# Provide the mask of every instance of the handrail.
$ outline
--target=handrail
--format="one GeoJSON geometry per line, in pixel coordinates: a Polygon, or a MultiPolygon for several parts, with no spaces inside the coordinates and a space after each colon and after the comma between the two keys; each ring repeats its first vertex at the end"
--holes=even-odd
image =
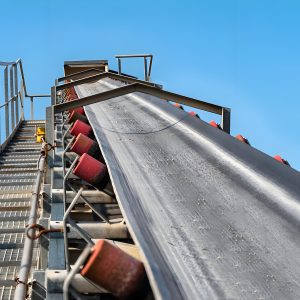
{"type": "Polygon", "coordinates": [[[151,72],[152,68],[153,55],[151,54],[130,54],[128,55],[116,55],[115,57],[118,61],[118,72],[121,76],[122,72],[121,69],[122,71],[121,59],[128,58],[144,58],[144,73],[145,81],[150,81],[151,72]],[[147,58],[150,58],[149,66],[149,70],[147,64],[147,58]]]}
{"type": "MultiPolygon", "coordinates": [[[[0,109],[4,107],[5,111],[5,140],[2,145],[8,144],[6,142],[11,134],[19,123],[24,119],[24,99],[29,97],[31,105],[31,120],[35,119],[34,118],[34,104],[33,102],[35,98],[41,98],[52,97],[47,94],[29,94],[27,90],[22,61],[23,60],[19,59],[15,61],[10,61],[6,62],[0,61],[0,67],[4,67],[4,103],[0,105],[0,109]],[[9,112],[9,106],[11,111],[9,112]],[[19,75],[20,77],[20,83],[19,80],[19,75]]],[[[0,146],[2,141],[1,136],[1,129],[0,132],[0,146]]]]}
{"type": "Polygon", "coordinates": [[[39,200],[45,165],[46,158],[45,154],[41,154],[38,161],[38,171],[34,188],[32,194],[30,215],[28,220],[26,233],[21,264],[17,279],[16,280],[17,283],[14,296],[15,300],[25,299],[27,292],[27,285],[28,279],[32,264],[32,254],[33,252],[34,240],[29,237],[34,235],[31,233],[35,233],[35,229],[31,227],[36,224],[37,218],[37,211],[39,200]]]}

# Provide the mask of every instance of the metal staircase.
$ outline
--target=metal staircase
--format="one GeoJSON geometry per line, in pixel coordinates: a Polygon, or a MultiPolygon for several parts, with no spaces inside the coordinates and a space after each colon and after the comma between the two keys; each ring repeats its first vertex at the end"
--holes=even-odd
{"type": "MultiPolygon", "coordinates": [[[[25,228],[29,215],[32,193],[36,177],[37,163],[40,153],[41,145],[36,143],[35,134],[35,130],[36,126],[44,126],[44,121],[23,121],[15,135],[5,149],[0,155],[0,299],[13,299],[16,282],[15,282],[21,262],[25,237],[25,228]]],[[[37,264],[37,251],[36,244],[33,251],[32,264],[33,269],[37,264]]]]}

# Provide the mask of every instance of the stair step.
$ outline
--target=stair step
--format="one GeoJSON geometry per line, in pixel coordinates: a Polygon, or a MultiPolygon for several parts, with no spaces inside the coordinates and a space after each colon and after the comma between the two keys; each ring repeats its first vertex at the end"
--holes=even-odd
{"type": "Polygon", "coordinates": [[[35,153],[40,153],[41,148],[13,148],[10,147],[6,148],[5,154],[6,153],[32,153],[30,154],[35,153]]]}
{"type": "Polygon", "coordinates": [[[21,201],[17,202],[1,202],[0,205],[0,211],[21,211],[28,210],[30,207],[31,201],[21,201]]]}
{"type": "Polygon", "coordinates": [[[28,193],[32,192],[33,188],[33,185],[29,185],[25,186],[0,186],[0,194],[19,194],[28,193]]]}
{"type": "MultiPolygon", "coordinates": [[[[0,284],[0,299],[12,299],[14,298],[15,288],[15,283],[11,284],[11,286],[3,286],[5,285],[1,286],[0,284]]],[[[11,282],[10,280],[9,282],[11,282]]]]}
{"type": "Polygon", "coordinates": [[[0,189],[1,187],[10,186],[25,186],[30,185],[30,186],[34,185],[35,181],[34,179],[16,179],[10,178],[12,179],[2,179],[0,182],[0,189]]]}
{"type": "Polygon", "coordinates": [[[12,155],[12,153],[10,152],[5,152],[7,153],[2,153],[0,157],[0,159],[15,159],[22,158],[20,159],[26,158],[30,158],[37,159],[39,155],[40,154],[30,154],[24,153],[26,154],[20,153],[19,153],[12,155]]]}
{"type": "MultiPolygon", "coordinates": [[[[0,267],[0,279],[1,281],[10,280],[8,281],[14,280],[18,273],[19,269],[19,267],[15,267],[15,266],[13,267],[0,267]]],[[[0,299],[4,299],[2,298],[0,297],[0,299]]],[[[1,291],[1,288],[0,290],[1,291]]],[[[0,294],[1,296],[1,293],[0,294]]]]}
{"type": "Polygon", "coordinates": [[[20,201],[18,200],[23,201],[21,200],[26,201],[27,199],[31,199],[32,195],[31,191],[30,193],[29,191],[26,195],[26,193],[22,194],[13,194],[15,193],[10,194],[0,195],[0,201],[20,201]]]}
{"type": "Polygon", "coordinates": [[[30,173],[35,172],[37,171],[36,167],[34,168],[0,168],[0,174],[17,173],[15,172],[22,173],[30,173]]]}
{"type": "Polygon", "coordinates": [[[12,158],[4,158],[4,159],[0,157],[0,165],[10,164],[15,163],[20,164],[24,163],[22,164],[31,163],[37,163],[38,157],[38,156],[34,158],[26,158],[26,156],[23,157],[25,158],[20,158],[16,159],[12,158]]]}
{"type": "Polygon", "coordinates": [[[29,216],[29,212],[28,210],[24,210],[22,211],[0,211],[0,221],[22,221],[26,220],[27,221],[29,216]]]}
{"type": "Polygon", "coordinates": [[[41,149],[41,145],[40,143],[36,144],[30,143],[26,145],[27,144],[21,144],[15,143],[13,144],[9,144],[6,149],[32,149],[39,150],[41,149]]]}
{"type": "Polygon", "coordinates": [[[21,245],[24,243],[25,239],[25,228],[23,228],[23,232],[21,233],[0,233],[0,248],[3,249],[4,249],[4,245],[6,246],[10,244],[13,246],[8,246],[8,247],[13,248],[14,245],[16,249],[18,247],[15,245],[21,245]]]}
{"type": "Polygon", "coordinates": [[[6,159],[13,159],[14,157],[23,159],[24,158],[33,158],[37,161],[40,155],[40,152],[37,152],[33,154],[32,151],[29,155],[29,153],[25,153],[15,152],[16,153],[11,152],[7,152],[4,154],[2,154],[0,160],[1,158],[6,159]]]}
{"type": "Polygon", "coordinates": [[[11,179],[15,180],[20,179],[30,179],[34,180],[36,177],[36,172],[32,172],[32,173],[23,174],[25,173],[12,174],[0,174],[0,183],[3,180],[7,180],[11,179]]]}
{"type": "MultiPolygon", "coordinates": [[[[19,221],[20,220],[12,221],[8,220],[10,221],[0,221],[0,233],[16,233],[21,232],[19,233],[24,233],[26,224],[27,224],[27,220],[19,221]]],[[[0,279],[1,277],[1,271],[0,273],[0,279]]]]}
{"type": "Polygon", "coordinates": [[[0,163],[0,169],[14,169],[24,167],[22,168],[33,169],[35,168],[36,170],[37,162],[33,162],[35,163],[12,163],[10,164],[6,163],[4,164],[0,163]]]}
{"type": "MultiPolygon", "coordinates": [[[[15,249],[0,249],[0,267],[16,266],[20,266],[23,253],[23,248],[17,248],[15,249]]],[[[33,250],[33,257],[37,257],[36,256],[37,249],[35,247],[33,250]]],[[[34,259],[32,262],[33,267],[36,263],[36,262],[34,259]]]]}
{"type": "Polygon", "coordinates": [[[32,145],[37,145],[41,143],[37,143],[34,139],[30,140],[21,141],[17,139],[13,139],[9,144],[9,145],[13,144],[20,145],[24,144],[25,145],[31,144],[32,145]]]}

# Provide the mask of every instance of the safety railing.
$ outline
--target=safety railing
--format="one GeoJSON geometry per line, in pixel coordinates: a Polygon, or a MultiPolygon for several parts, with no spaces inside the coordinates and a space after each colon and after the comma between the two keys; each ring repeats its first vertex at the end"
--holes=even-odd
{"type": "Polygon", "coordinates": [[[29,98],[30,104],[30,119],[33,120],[34,118],[34,102],[35,98],[41,98],[50,97],[50,95],[44,94],[28,94],[23,70],[22,59],[17,60],[12,62],[6,62],[0,61],[0,67],[3,72],[3,83],[0,82],[1,86],[0,103],[0,153],[6,145],[11,139],[18,127],[21,121],[25,119],[25,103],[27,107],[26,98],[29,98]],[[5,138],[1,138],[4,132],[5,138]],[[4,128],[2,128],[4,122],[4,128]],[[2,104],[2,99],[4,100],[2,104]]]}
{"type": "Polygon", "coordinates": [[[38,210],[39,202],[41,187],[43,180],[44,168],[45,170],[46,153],[47,143],[42,143],[41,153],[38,162],[37,166],[38,168],[34,188],[32,192],[31,207],[26,229],[26,236],[24,241],[24,245],[22,258],[20,268],[18,275],[16,279],[16,287],[14,297],[15,300],[20,300],[25,299],[28,291],[28,280],[32,264],[32,259],[34,243],[35,238],[33,236],[35,235],[37,218],[38,218],[38,210]]]}
{"type": "Polygon", "coordinates": [[[151,72],[152,68],[153,55],[151,54],[131,54],[129,55],[117,55],[115,56],[118,61],[118,74],[121,75],[122,73],[122,64],[121,59],[136,58],[143,58],[144,62],[144,80],[146,81],[150,81],[151,72]],[[148,66],[148,57],[149,59],[149,69],[148,66]]]}

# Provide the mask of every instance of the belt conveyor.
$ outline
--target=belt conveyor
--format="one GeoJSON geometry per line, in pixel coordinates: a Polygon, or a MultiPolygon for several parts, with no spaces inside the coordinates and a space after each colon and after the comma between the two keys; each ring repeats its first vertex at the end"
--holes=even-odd
{"type": "MultiPolygon", "coordinates": [[[[134,241],[140,248],[155,296],[159,299],[294,299],[300,298],[300,285],[298,280],[300,273],[300,241],[298,232],[300,212],[300,174],[293,169],[279,163],[267,155],[173,106],[167,102],[152,96],[136,92],[107,101],[86,106],[85,110],[106,162],[118,201],[134,241]]],[[[79,98],[114,89],[123,85],[120,81],[106,78],[93,83],[83,84],[75,87],[79,98]]]]}

